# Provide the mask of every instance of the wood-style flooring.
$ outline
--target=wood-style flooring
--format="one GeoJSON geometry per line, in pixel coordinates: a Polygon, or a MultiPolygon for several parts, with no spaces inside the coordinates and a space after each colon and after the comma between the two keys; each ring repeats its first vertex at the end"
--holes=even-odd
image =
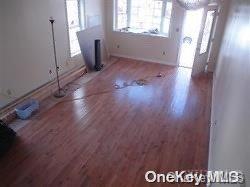
{"type": "Polygon", "coordinates": [[[133,186],[141,187],[146,186],[186,186],[182,184],[150,184],[145,181],[144,175],[149,169],[161,173],[179,170],[207,170],[209,139],[209,126],[211,99],[212,79],[210,75],[205,75],[192,79],[190,69],[178,68],[169,66],[126,59],[119,59],[118,61],[106,69],[93,79],[49,109],[41,112],[24,127],[18,131],[18,139],[11,149],[0,161],[0,186],[37,186],[70,186],[74,187],[81,186],[85,187],[100,186],[128,187],[133,186]],[[128,83],[145,77],[148,81],[146,86],[131,86],[116,90],[113,85],[117,84],[123,86],[124,81],[128,83]],[[164,77],[159,78],[155,77],[160,71],[164,77]]]}

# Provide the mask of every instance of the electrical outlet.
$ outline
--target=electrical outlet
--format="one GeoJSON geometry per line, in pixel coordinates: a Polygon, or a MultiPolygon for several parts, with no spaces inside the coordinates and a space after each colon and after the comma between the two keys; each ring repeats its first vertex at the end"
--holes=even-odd
{"type": "Polygon", "coordinates": [[[210,126],[213,127],[217,125],[217,120],[215,120],[215,121],[210,123],[210,126]]]}

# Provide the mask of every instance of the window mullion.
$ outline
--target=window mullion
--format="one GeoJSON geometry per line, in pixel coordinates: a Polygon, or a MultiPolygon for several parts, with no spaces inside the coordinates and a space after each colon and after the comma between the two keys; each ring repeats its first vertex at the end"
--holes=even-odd
{"type": "Polygon", "coordinates": [[[127,27],[130,27],[131,23],[130,25],[131,21],[131,12],[132,4],[132,0],[127,0],[127,27]]]}
{"type": "Polygon", "coordinates": [[[116,30],[118,27],[118,0],[114,0],[114,18],[113,18],[115,22],[115,26],[114,24],[116,30]]]}
{"type": "Polygon", "coordinates": [[[85,29],[87,25],[86,24],[86,13],[85,4],[85,0],[78,0],[80,1],[79,4],[80,9],[79,14],[81,16],[80,20],[81,22],[80,21],[81,29],[85,29]]]}
{"type": "Polygon", "coordinates": [[[82,21],[82,16],[81,12],[82,14],[81,5],[81,0],[77,0],[78,6],[78,17],[79,25],[81,29],[83,28],[82,21]]]}
{"type": "Polygon", "coordinates": [[[163,33],[164,21],[166,14],[167,1],[165,0],[163,0],[162,13],[161,17],[161,21],[160,32],[163,33]]]}

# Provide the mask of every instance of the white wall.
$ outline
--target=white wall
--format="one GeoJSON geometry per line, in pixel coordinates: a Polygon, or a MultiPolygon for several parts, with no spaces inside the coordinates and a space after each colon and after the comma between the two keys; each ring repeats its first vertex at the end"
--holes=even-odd
{"type": "Polygon", "coordinates": [[[171,22],[170,38],[165,38],[153,36],[145,36],[133,34],[116,32],[113,31],[113,0],[106,0],[106,14],[107,38],[109,45],[109,49],[110,53],[121,56],[125,56],[135,58],[148,60],[168,64],[172,64],[176,65],[178,52],[179,42],[181,34],[181,30],[183,21],[184,11],[176,4],[175,0],[173,0],[173,14],[171,22]],[[176,29],[180,29],[180,31],[176,33],[176,29]],[[117,45],[121,46],[118,50],[117,45]],[[166,52],[166,55],[163,55],[163,52],[166,52]]]}
{"type": "Polygon", "coordinates": [[[105,4],[104,0],[85,0],[85,4],[86,16],[87,26],[91,26],[92,25],[88,25],[89,19],[89,18],[94,17],[100,17],[100,22],[103,23],[104,23],[105,18],[104,13],[104,4],[105,4]]]}
{"type": "MultiPolygon", "coordinates": [[[[13,99],[19,97],[29,92],[46,83],[55,77],[53,51],[51,37],[51,29],[48,17],[52,16],[56,19],[55,30],[57,50],[57,54],[61,73],[68,71],[73,68],[84,64],[81,57],[71,60],[68,59],[69,55],[69,48],[66,24],[65,1],[61,0],[3,0],[2,6],[5,20],[4,27],[4,59],[4,92],[11,90],[13,99]],[[48,74],[50,69],[53,71],[53,75],[48,74]]],[[[86,0],[86,12],[87,16],[98,15],[103,17],[103,10],[102,6],[103,0],[86,0]]]]}
{"type": "Polygon", "coordinates": [[[14,98],[19,97],[51,80],[55,76],[48,73],[50,69],[54,71],[53,51],[51,37],[51,28],[48,20],[51,15],[56,19],[55,29],[58,59],[61,73],[71,69],[66,63],[68,56],[68,38],[66,28],[66,21],[64,1],[58,0],[47,0],[43,1],[35,0],[5,0],[3,4],[5,19],[4,41],[5,45],[4,52],[5,56],[4,77],[4,85],[5,91],[10,90],[14,98]]]}
{"type": "Polygon", "coordinates": [[[213,98],[212,117],[212,121],[217,121],[217,123],[211,130],[211,137],[209,167],[212,169],[223,170],[221,169],[241,170],[245,173],[247,180],[247,184],[244,186],[250,186],[250,143],[250,112],[249,108],[250,100],[250,37],[250,0],[232,0],[227,26],[220,53],[214,80],[213,98]]]}

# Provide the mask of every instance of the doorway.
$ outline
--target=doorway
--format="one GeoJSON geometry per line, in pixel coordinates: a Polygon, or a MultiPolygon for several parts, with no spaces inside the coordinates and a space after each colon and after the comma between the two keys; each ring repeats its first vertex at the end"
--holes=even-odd
{"type": "Polygon", "coordinates": [[[185,14],[184,24],[183,26],[181,43],[180,47],[179,58],[179,66],[192,69],[193,67],[195,56],[197,45],[198,40],[202,24],[202,21],[204,10],[202,7],[201,9],[195,10],[187,10],[185,14]]]}

